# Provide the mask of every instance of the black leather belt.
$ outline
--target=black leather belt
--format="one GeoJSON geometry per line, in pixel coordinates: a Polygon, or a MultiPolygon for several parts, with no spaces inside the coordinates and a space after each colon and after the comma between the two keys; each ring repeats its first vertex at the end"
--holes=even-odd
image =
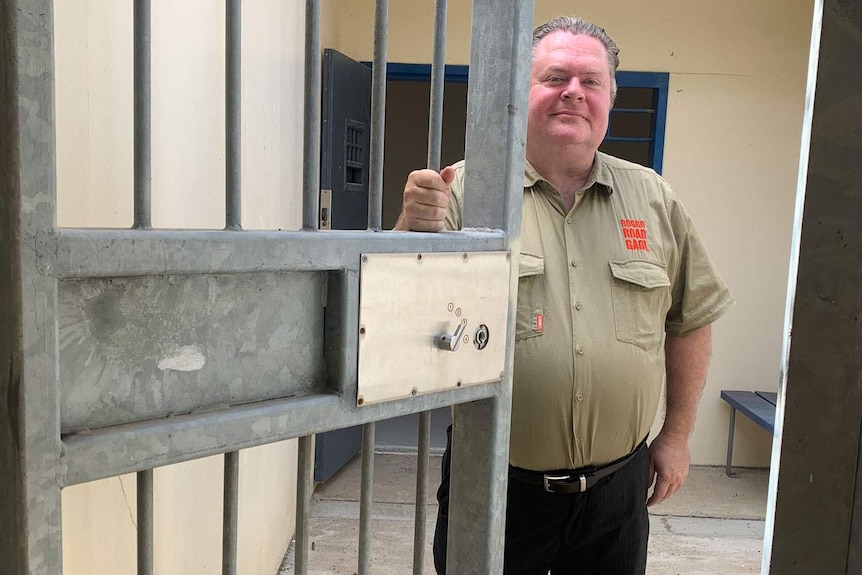
{"type": "Polygon", "coordinates": [[[572,470],[566,470],[542,472],[528,470],[511,466],[509,468],[509,477],[523,483],[540,486],[549,493],[563,494],[582,493],[603,479],[620,470],[636,456],[646,445],[645,439],[629,454],[605,466],[597,468],[591,467],[572,470]]]}

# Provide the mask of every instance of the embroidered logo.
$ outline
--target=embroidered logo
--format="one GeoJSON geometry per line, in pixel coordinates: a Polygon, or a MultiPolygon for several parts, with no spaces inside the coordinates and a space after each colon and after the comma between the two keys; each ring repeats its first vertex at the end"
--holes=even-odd
{"type": "Polygon", "coordinates": [[[626,247],[629,251],[650,251],[647,241],[647,230],[644,220],[621,219],[620,223],[626,247]]]}

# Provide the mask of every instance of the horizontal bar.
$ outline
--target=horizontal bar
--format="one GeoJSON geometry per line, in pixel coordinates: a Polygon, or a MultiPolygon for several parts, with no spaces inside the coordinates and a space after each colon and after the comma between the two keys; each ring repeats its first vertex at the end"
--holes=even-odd
{"type": "Polygon", "coordinates": [[[171,274],[175,275],[293,271],[323,271],[341,269],[358,269],[362,253],[410,253],[506,251],[506,236],[501,232],[445,232],[441,233],[369,232],[362,231],[325,233],[258,231],[94,230],[62,229],[54,238],[56,245],[46,242],[42,247],[55,261],[46,260],[46,273],[60,279],[72,278],[134,276],[171,274]]]}
{"type": "Polygon", "coordinates": [[[344,428],[496,396],[500,391],[500,382],[490,382],[379,404],[368,405],[359,409],[345,403],[340,396],[319,394],[260,402],[225,409],[116,426],[64,437],[62,443],[62,469],[59,473],[59,481],[62,487],[224,453],[298,437],[344,428]]]}

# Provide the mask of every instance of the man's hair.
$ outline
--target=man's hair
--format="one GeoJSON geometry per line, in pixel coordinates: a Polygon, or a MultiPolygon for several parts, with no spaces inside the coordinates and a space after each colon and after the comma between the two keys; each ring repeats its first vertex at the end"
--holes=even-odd
{"type": "Polygon", "coordinates": [[[615,100],[617,92],[617,86],[615,78],[615,74],[619,64],[619,50],[616,44],[607,34],[604,29],[578,17],[570,16],[560,16],[540,25],[533,31],[532,42],[532,47],[534,54],[537,45],[543,38],[552,33],[562,31],[577,35],[584,35],[592,37],[600,41],[605,49],[611,80],[611,99],[612,105],[615,100]]]}

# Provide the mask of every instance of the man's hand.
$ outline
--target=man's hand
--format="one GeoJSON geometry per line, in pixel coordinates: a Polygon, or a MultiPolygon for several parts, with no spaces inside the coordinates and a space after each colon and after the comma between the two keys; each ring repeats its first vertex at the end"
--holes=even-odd
{"type": "Polygon", "coordinates": [[[651,485],[655,484],[653,492],[647,503],[648,507],[659,504],[678,492],[686,480],[689,472],[690,452],[687,437],[675,437],[661,433],[655,439],[649,446],[650,464],[650,470],[649,474],[651,485]]]}
{"type": "Polygon", "coordinates": [[[410,172],[403,194],[402,210],[395,227],[396,230],[412,231],[435,232],[443,229],[451,194],[449,184],[454,180],[455,170],[450,165],[439,172],[427,169],[410,172]]]}
{"type": "Polygon", "coordinates": [[[650,445],[650,479],[654,484],[653,494],[648,501],[648,506],[653,506],[667,499],[680,489],[688,476],[690,457],[688,439],[693,431],[699,399],[705,383],[711,351],[711,327],[707,325],[684,336],[667,336],[665,347],[666,357],[667,410],[662,430],[650,445]]]}

